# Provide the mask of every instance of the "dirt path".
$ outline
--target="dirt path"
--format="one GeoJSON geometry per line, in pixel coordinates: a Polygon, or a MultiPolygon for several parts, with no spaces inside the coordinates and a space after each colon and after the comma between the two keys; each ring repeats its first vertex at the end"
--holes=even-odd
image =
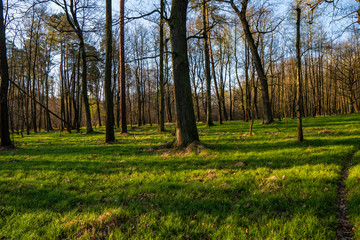
{"type": "Polygon", "coordinates": [[[342,170],[340,180],[337,186],[337,203],[339,210],[338,217],[339,225],[337,226],[336,233],[336,239],[339,240],[352,240],[354,235],[353,228],[349,220],[348,213],[347,203],[346,198],[347,194],[345,182],[348,177],[349,172],[348,172],[350,167],[352,166],[352,160],[355,153],[345,162],[345,163],[342,170]]]}

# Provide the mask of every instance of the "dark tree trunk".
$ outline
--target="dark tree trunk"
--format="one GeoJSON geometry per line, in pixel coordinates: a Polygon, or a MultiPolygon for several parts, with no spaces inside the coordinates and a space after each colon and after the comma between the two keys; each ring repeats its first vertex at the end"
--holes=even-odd
{"type": "MultiPolygon", "coordinates": [[[[60,104],[61,118],[64,119],[65,119],[65,109],[64,90],[65,92],[64,83],[64,76],[63,59],[63,44],[61,40],[60,45],[60,63],[59,67],[60,73],[60,104]]],[[[60,129],[61,131],[64,130],[64,124],[62,121],[60,124],[60,129]]]]}
{"type": "Polygon", "coordinates": [[[189,66],[187,50],[186,23],[188,0],[172,0],[171,14],[169,23],[170,29],[170,36],[172,48],[173,71],[176,117],[176,147],[185,147],[194,142],[199,141],[198,133],[196,125],[194,110],[192,99],[191,88],[189,73],[189,66]]]}
{"type": "MultiPolygon", "coordinates": [[[[28,95],[29,94],[31,94],[31,74],[32,50],[32,43],[33,39],[34,27],[35,19],[34,21],[35,16],[35,12],[34,9],[33,9],[31,21],[30,33],[29,46],[28,53],[29,51],[28,64],[27,82],[27,86],[26,86],[28,95]]],[[[34,108],[33,107],[32,103],[29,98],[26,98],[26,102],[25,111],[26,118],[25,122],[26,122],[27,135],[31,134],[30,133],[30,125],[29,106],[29,102],[30,104],[30,109],[34,108]]],[[[32,115],[32,110],[31,113],[32,115]]]]}
{"type": "Polygon", "coordinates": [[[209,45],[208,41],[209,37],[209,23],[208,10],[206,2],[208,0],[203,0],[203,7],[202,5],[203,11],[203,25],[204,31],[203,29],[204,47],[205,68],[206,86],[206,122],[207,126],[212,126],[214,125],[212,119],[211,98],[211,79],[210,66],[209,45]]]}
{"type": "Polygon", "coordinates": [[[139,128],[142,124],[142,111],[141,94],[140,78],[139,75],[139,65],[140,65],[139,63],[135,73],[136,83],[136,88],[137,106],[137,120],[138,126],[139,128]]]}
{"type": "Polygon", "coordinates": [[[222,116],[221,102],[221,98],[219,92],[218,86],[216,78],[215,65],[212,50],[212,48],[210,36],[208,37],[209,45],[209,50],[211,61],[212,69],[212,73],[214,81],[215,90],[217,99],[218,107],[218,112],[219,124],[221,124],[223,123],[222,116]]]}
{"type": "Polygon", "coordinates": [[[98,123],[100,127],[102,126],[101,115],[100,104],[100,100],[99,96],[96,100],[97,111],[98,119],[98,123]]]}
{"type": "Polygon", "coordinates": [[[168,122],[171,123],[172,121],[172,114],[171,97],[170,93],[171,94],[170,86],[168,83],[167,88],[167,108],[168,122]]]}
{"type": "Polygon", "coordinates": [[[76,102],[77,108],[76,106],[77,111],[75,115],[76,116],[74,120],[76,128],[76,130],[78,133],[80,132],[82,111],[82,107],[80,95],[80,65],[81,59],[81,55],[80,51],[78,56],[77,63],[77,77],[76,88],[77,86],[76,95],[76,102]]]}
{"type": "Polygon", "coordinates": [[[105,68],[105,84],[104,84],[106,115],[106,133],[105,142],[109,143],[115,141],[114,128],[113,98],[112,87],[111,79],[112,79],[111,75],[112,67],[112,15],[111,0],[106,0],[106,38],[106,45],[105,68]]]}
{"type": "Polygon", "coordinates": [[[91,115],[88,97],[87,92],[87,67],[86,52],[84,42],[82,38],[81,37],[80,44],[80,48],[82,60],[82,82],[81,80],[82,85],[82,89],[83,101],[85,109],[86,120],[87,126],[87,133],[89,133],[93,132],[93,130],[91,120],[91,115]]]}
{"type": "Polygon", "coordinates": [[[300,32],[301,24],[301,10],[299,4],[296,9],[297,15],[297,21],[296,25],[297,29],[296,44],[297,64],[297,125],[298,133],[297,138],[299,142],[301,142],[305,139],[303,139],[302,118],[302,85],[301,87],[302,82],[302,78],[301,73],[302,75],[301,68],[301,42],[300,38],[301,38],[300,32]]]}
{"type": "Polygon", "coordinates": [[[233,119],[233,101],[232,97],[233,99],[232,87],[231,72],[231,68],[230,59],[228,59],[229,66],[228,70],[229,84],[229,113],[230,121],[234,120],[233,119]]]}
{"type": "Polygon", "coordinates": [[[248,21],[247,20],[246,15],[248,0],[243,0],[242,5],[241,12],[236,6],[233,1],[230,2],[232,7],[240,19],[245,35],[247,42],[249,46],[256,69],[261,84],[262,92],[264,123],[267,124],[272,123],[273,121],[270,102],[269,98],[267,77],[264,70],[263,65],[253,38],[248,21]]]}
{"type": "Polygon", "coordinates": [[[119,32],[120,42],[119,50],[120,58],[120,94],[121,116],[121,133],[127,133],[127,128],[126,109],[126,92],[125,71],[125,41],[124,37],[125,25],[124,18],[125,12],[124,14],[125,6],[125,0],[120,0],[120,34],[119,32]]]}
{"type": "Polygon", "coordinates": [[[171,92],[169,80],[169,76],[168,55],[168,44],[165,43],[165,58],[166,80],[166,89],[167,87],[166,102],[167,112],[168,122],[171,123],[172,121],[172,114],[171,97],[171,92]]]}
{"type": "Polygon", "coordinates": [[[149,67],[147,67],[147,72],[148,88],[148,115],[149,125],[152,126],[151,111],[151,85],[150,80],[149,67]]]}
{"type": "MultiPolygon", "coordinates": [[[[48,131],[52,131],[53,129],[52,125],[51,120],[50,114],[48,110],[45,110],[46,118],[46,130],[48,131]]],[[[49,90],[48,73],[46,77],[45,88],[45,92],[46,96],[44,97],[46,97],[45,102],[46,100],[46,107],[49,108],[49,90]]]]}
{"type": "Polygon", "coordinates": [[[164,93],[165,95],[164,84],[164,15],[165,7],[164,0],[160,0],[160,6],[161,4],[160,13],[160,60],[159,81],[159,116],[158,131],[161,132],[165,131],[164,122],[165,118],[164,109],[165,111],[164,93]]]}
{"type": "Polygon", "coordinates": [[[82,67],[82,80],[81,78],[82,92],[83,102],[85,110],[87,129],[87,133],[89,133],[93,132],[93,130],[91,120],[91,115],[88,97],[87,82],[87,59],[85,46],[83,34],[83,31],[78,21],[77,14],[76,16],[77,12],[76,10],[78,1],[71,0],[69,6],[65,8],[65,12],[68,22],[74,30],[79,40],[79,52],[81,53],[82,67]]]}
{"type": "MultiPolygon", "coordinates": [[[[32,95],[33,99],[36,99],[36,64],[38,52],[38,48],[39,30],[40,32],[39,28],[40,20],[39,20],[37,28],[35,43],[34,57],[34,61],[32,69],[32,76],[33,74],[32,81],[32,95]]],[[[34,101],[32,101],[32,117],[33,129],[36,134],[38,130],[37,127],[37,113],[36,102],[34,101]]],[[[38,84],[38,88],[40,87],[38,84]]]]}
{"type": "Polygon", "coordinates": [[[249,67],[250,63],[249,52],[248,43],[247,45],[245,40],[245,62],[244,66],[245,76],[245,101],[246,105],[245,110],[246,111],[245,120],[246,122],[250,120],[249,119],[251,115],[251,93],[250,83],[249,76],[249,67]]]}
{"type": "Polygon", "coordinates": [[[9,77],[8,66],[6,50],[6,43],[5,28],[3,12],[3,4],[2,0],[0,0],[0,52],[1,82],[0,91],[1,95],[0,100],[0,114],[1,142],[1,146],[11,146],[12,144],[10,137],[9,128],[9,119],[8,104],[7,97],[8,99],[9,77]]]}
{"type": "MultiPolygon", "coordinates": [[[[45,85],[45,105],[47,109],[48,107],[49,109],[49,74],[51,66],[51,62],[50,60],[47,64],[46,70],[45,85]]],[[[45,110],[45,117],[44,122],[45,120],[44,126],[45,124],[46,131],[51,131],[53,130],[51,120],[50,114],[48,110],[46,109],[45,110]]],[[[52,48],[52,42],[50,42],[50,44],[47,58],[50,59],[52,48]]]]}

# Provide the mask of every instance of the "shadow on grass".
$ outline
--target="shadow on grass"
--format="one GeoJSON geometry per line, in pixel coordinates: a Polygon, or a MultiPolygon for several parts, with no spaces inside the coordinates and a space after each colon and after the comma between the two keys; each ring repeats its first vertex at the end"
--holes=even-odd
{"type": "MultiPolygon", "coordinates": [[[[285,186],[275,192],[268,191],[256,192],[239,185],[234,185],[228,188],[215,187],[210,183],[155,183],[148,185],[131,186],[137,191],[120,190],[115,193],[99,193],[97,189],[85,191],[81,189],[64,189],[57,186],[46,186],[42,188],[33,186],[23,186],[16,189],[17,181],[7,181],[0,184],[8,184],[8,189],[2,191],[2,197],[8,199],[6,209],[0,210],[0,216],[12,215],[12,211],[21,213],[49,211],[63,215],[67,212],[74,211],[79,214],[85,212],[101,214],[101,209],[108,209],[125,208],[131,212],[135,213],[140,225],[140,216],[149,213],[158,220],[165,216],[176,215],[181,218],[183,223],[188,224],[199,219],[201,221],[217,221],[215,227],[223,224],[227,225],[226,220],[232,218],[238,221],[236,227],[253,228],[257,225],[266,225],[272,219],[279,219],[279,221],[291,221],[292,218],[312,213],[320,222],[335,219],[336,207],[333,201],[333,192],[315,191],[311,192],[304,198],[303,193],[286,190],[285,186]]],[[[301,181],[300,191],[305,186],[316,186],[324,180],[320,178],[315,181],[311,179],[295,179],[288,181],[286,185],[296,185],[301,181]]],[[[180,234],[180,232],[173,232],[172,234],[180,234]]]]}
{"type": "Polygon", "coordinates": [[[306,150],[312,147],[332,147],[336,146],[347,147],[359,146],[360,141],[360,137],[354,136],[344,138],[333,138],[308,139],[305,143],[291,142],[284,140],[271,141],[258,143],[256,139],[240,140],[236,142],[231,141],[214,144],[210,142],[205,144],[210,149],[207,154],[202,155],[192,154],[180,157],[174,153],[167,156],[162,156],[163,151],[143,151],[143,149],[151,148],[147,145],[128,145],[124,148],[118,144],[96,146],[88,146],[74,147],[68,146],[60,148],[57,146],[51,147],[22,149],[15,152],[4,161],[0,161],[0,165],[3,170],[13,171],[20,170],[49,170],[62,172],[71,171],[76,171],[89,174],[98,173],[112,173],[126,169],[136,167],[138,171],[163,170],[179,171],[209,168],[216,169],[252,169],[260,167],[265,167],[273,169],[277,169],[286,168],[294,166],[323,164],[341,164],[342,159],[348,156],[338,156],[338,153],[327,153],[325,160],[321,155],[311,154],[306,159],[306,150]],[[34,160],[34,157],[43,155],[57,158],[57,161],[47,160],[34,160]],[[301,156],[291,156],[291,151],[302,149],[301,156]],[[239,168],[234,166],[238,161],[246,161],[247,165],[239,168]],[[131,157],[136,155],[136,159],[131,158],[119,164],[121,157],[131,157]],[[277,156],[270,156],[266,154],[276,150],[277,156]],[[235,150],[246,154],[236,155],[231,155],[235,150]],[[74,156],[83,158],[77,162],[73,160],[74,156]],[[276,164],[268,165],[269,160],[275,163],[283,163],[283,165],[276,164]],[[226,154],[221,158],[216,154],[226,154]],[[251,156],[251,153],[260,154],[257,156],[251,156]]]}
{"type": "MultiPolygon", "coordinates": [[[[103,209],[114,208],[125,208],[138,217],[142,214],[154,213],[157,220],[172,214],[178,214],[186,225],[200,216],[207,215],[218,221],[217,225],[226,225],[226,220],[230,217],[238,220],[238,227],[250,228],[252,224],[266,225],[268,220],[276,218],[285,222],[298,215],[312,214],[320,219],[320,223],[329,221],[335,225],[336,214],[336,204],[335,179],[331,179],[330,184],[335,189],[323,190],[324,183],[328,183],[330,179],[319,176],[315,178],[309,176],[276,181],[263,185],[254,177],[237,182],[235,177],[220,181],[203,181],[194,179],[160,178],[162,174],[175,175],[180,172],[187,172],[199,170],[226,170],[240,178],[245,171],[266,168],[266,173],[276,170],[288,169],[299,166],[326,165],[341,165],[344,158],[348,158],[359,145],[360,139],[357,135],[346,133],[341,134],[342,138],[337,135],[319,136],[310,135],[304,144],[291,140],[291,135],[264,139],[264,134],[254,137],[238,139],[237,135],[229,135],[234,132],[238,134],[247,127],[242,123],[225,123],[225,125],[204,129],[203,135],[220,133],[218,139],[204,141],[208,148],[199,154],[191,153],[180,156],[176,154],[165,154],[159,150],[151,152],[141,150],[155,146],[168,137],[168,133],[158,136],[155,140],[150,137],[155,131],[129,133],[128,138],[121,139],[122,144],[102,145],[93,144],[100,139],[89,139],[90,145],[75,145],[76,141],[80,141],[87,136],[80,135],[68,142],[64,135],[64,143],[56,144],[57,139],[53,138],[54,145],[40,142],[38,149],[36,140],[27,147],[13,153],[8,153],[0,163],[3,178],[0,182],[1,204],[7,207],[0,209],[0,218],[4,219],[14,214],[23,214],[29,212],[49,211],[62,214],[72,211],[79,213],[102,213],[103,209]],[[159,175],[159,181],[137,181],[137,174],[159,175]],[[78,177],[79,183],[66,183],[63,178],[69,174],[78,177]],[[59,177],[59,181],[47,182],[42,186],[42,180],[46,181],[52,177],[59,177]],[[131,135],[149,137],[140,141],[133,139],[131,135]],[[104,185],[110,175],[117,179],[107,185],[104,185]],[[94,175],[100,182],[91,184],[88,182],[94,175]],[[339,151],[329,152],[330,147],[340,147],[339,151]],[[318,154],[310,149],[321,147],[318,154]],[[134,181],[124,180],[135,174],[134,181]],[[44,160],[43,156],[50,160],[44,160]],[[44,177],[47,172],[51,173],[44,177]]],[[[273,125],[256,126],[255,131],[271,133],[280,125],[284,128],[285,122],[273,125]]],[[[307,128],[324,127],[308,119],[307,128]]],[[[344,123],[334,121],[329,123],[325,128],[338,127],[344,123]]],[[[353,122],[355,118],[351,117],[343,121],[353,122]]],[[[206,234],[201,238],[211,238],[206,234]]]]}

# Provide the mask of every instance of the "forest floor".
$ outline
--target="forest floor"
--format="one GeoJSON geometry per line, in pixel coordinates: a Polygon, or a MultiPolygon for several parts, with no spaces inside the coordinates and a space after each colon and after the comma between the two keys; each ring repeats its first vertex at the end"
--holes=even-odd
{"type": "MultiPolygon", "coordinates": [[[[305,143],[298,143],[296,139],[296,120],[289,120],[287,127],[284,120],[268,126],[255,122],[254,135],[248,136],[249,123],[234,121],[208,128],[203,124],[198,125],[200,138],[205,147],[176,150],[157,149],[156,146],[172,141],[171,131],[158,133],[155,126],[146,126],[130,129],[128,135],[116,134],[117,140],[116,144],[104,144],[104,128],[97,128],[94,134],[61,133],[57,132],[32,134],[23,138],[15,135],[17,150],[0,152],[0,239],[299,239],[336,239],[339,223],[339,186],[344,175],[344,167],[349,166],[347,179],[343,179],[347,192],[343,192],[347,200],[346,210],[355,234],[354,239],[360,239],[360,140],[360,115],[304,118],[304,129],[305,143]]],[[[168,130],[174,130],[174,125],[165,125],[168,130]]]]}

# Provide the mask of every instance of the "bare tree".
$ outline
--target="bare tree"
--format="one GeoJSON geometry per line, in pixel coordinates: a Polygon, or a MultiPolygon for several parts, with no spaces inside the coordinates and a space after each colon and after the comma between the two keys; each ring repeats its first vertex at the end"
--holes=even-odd
{"type": "Polygon", "coordinates": [[[266,124],[273,122],[273,118],[271,108],[268,89],[268,83],[265,71],[256,45],[251,30],[247,17],[247,9],[249,0],[241,0],[241,11],[236,5],[233,0],[228,0],[230,1],[225,1],[230,3],[233,9],[238,16],[241,22],[245,36],[251,52],[253,61],[255,65],[259,79],[260,80],[262,93],[264,122],[266,124]]]}
{"type": "Polygon", "coordinates": [[[87,130],[87,134],[93,132],[91,120],[91,115],[89,102],[88,98],[87,65],[87,55],[85,47],[84,32],[84,24],[80,24],[79,19],[79,11],[81,11],[87,7],[91,7],[86,4],[89,2],[82,2],[76,0],[52,0],[55,4],[62,8],[70,25],[76,34],[78,38],[79,42],[79,50],[81,54],[82,64],[82,82],[81,80],[82,88],[82,92],[83,102],[85,109],[87,130]],[[82,4],[80,3],[84,3],[84,5],[80,6],[82,4]]]}

